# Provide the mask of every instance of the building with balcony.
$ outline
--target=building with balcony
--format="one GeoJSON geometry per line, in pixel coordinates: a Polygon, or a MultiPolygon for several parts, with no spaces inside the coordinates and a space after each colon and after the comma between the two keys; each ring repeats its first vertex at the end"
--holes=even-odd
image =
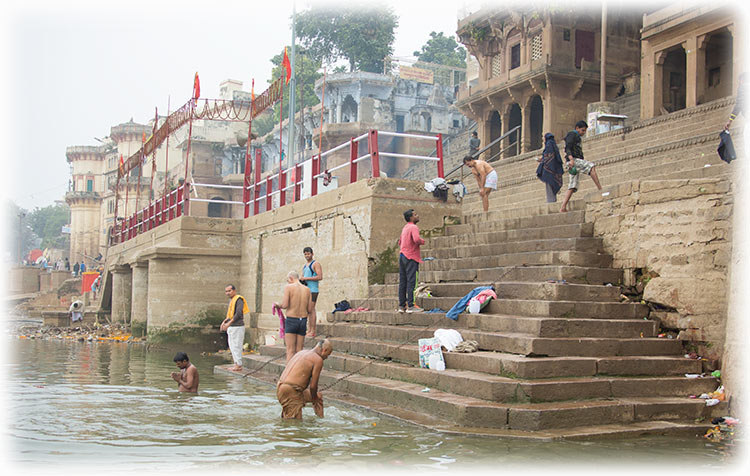
{"type": "MultiPolygon", "coordinates": [[[[530,7],[486,7],[460,20],[457,32],[459,39],[480,64],[478,78],[460,87],[456,104],[465,115],[477,121],[479,136],[484,145],[520,125],[519,147],[504,151],[499,143],[484,156],[485,160],[535,150],[542,147],[544,134],[551,131],[559,140],[578,120],[587,119],[587,104],[600,100],[601,10],[597,8],[530,7]]],[[[608,18],[606,60],[606,96],[609,101],[624,91],[626,79],[639,71],[641,13],[627,7],[609,8],[608,18]]]]}

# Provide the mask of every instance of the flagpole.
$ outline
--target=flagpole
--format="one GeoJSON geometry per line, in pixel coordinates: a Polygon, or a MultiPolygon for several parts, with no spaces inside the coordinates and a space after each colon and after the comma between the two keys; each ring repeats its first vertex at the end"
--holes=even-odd
{"type": "Polygon", "coordinates": [[[296,164],[296,159],[295,154],[296,150],[295,131],[295,123],[294,119],[296,106],[295,102],[296,76],[295,62],[296,52],[296,2],[293,1],[292,41],[291,48],[291,59],[290,64],[292,73],[291,76],[290,87],[289,110],[290,122],[288,130],[289,137],[288,142],[288,156],[290,165],[296,164]]]}
{"type": "Polygon", "coordinates": [[[145,135],[145,131],[142,134],[142,140],[141,155],[139,159],[139,171],[137,187],[136,202],[136,209],[135,211],[136,221],[138,220],[139,204],[139,200],[141,192],[140,189],[141,184],[142,170],[144,159],[144,155],[145,135]]]}
{"type": "MultiPolygon", "coordinates": [[[[280,132],[279,130],[280,142],[279,150],[280,154],[279,167],[280,174],[283,169],[283,143],[282,139],[283,135],[283,100],[284,82],[283,77],[284,73],[283,70],[286,67],[283,67],[282,72],[282,80],[280,86],[281,93],[280,94],[280,132]]],[[[286,47],[285,52],[286,54],[286,47]]]]}
{"type": "MultiPolygon", "coordinates": [[[[164,196],[167,196],[168,192],[168,163],[169,141],[169,136],[171,135],[168,130],[166,139],[165,162],[165,167],[164,190],[164,196]]],[[[168,123],[170,112],[170,100],[171,96],[168,95],[168,106],[167,121],[168,123]]]]}
{"type": "MultiPolygon", "coordinates": [[[[152,167],[150,185],[149,200],[149,204],[155,196],[153,189],[154,178],[156,170],[156,155],[157,147],[154,147],[152,158],[152,167]]],[[[155,110],[155,120],[153,128],[152,136],[155,143],[155,133],[157,129],[158,123],[158,106],[155,110]]]]}

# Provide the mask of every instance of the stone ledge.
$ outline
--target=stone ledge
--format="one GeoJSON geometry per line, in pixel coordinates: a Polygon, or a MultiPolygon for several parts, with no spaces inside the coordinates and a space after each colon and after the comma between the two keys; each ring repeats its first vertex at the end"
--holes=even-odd
{"type": "Polygon", "coordinates": [[[241,257],[242,253],[241,249],[213,249],[186,247],[153,247],[142,252],[136,257],[135,261],[141,261],[151,259],[167,258],[182,259],[186,259],[197,256],[222,257],[241,257]]]}

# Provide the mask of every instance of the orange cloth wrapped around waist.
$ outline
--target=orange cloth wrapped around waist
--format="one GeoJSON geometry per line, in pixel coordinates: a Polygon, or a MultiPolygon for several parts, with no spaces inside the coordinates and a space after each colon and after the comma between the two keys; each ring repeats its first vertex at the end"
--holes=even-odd
{"type": "Polygon", "coordinates": [[[282,407],[281,418],[293,418],[298,419],[302,418],[302,410],[305,405],[304,396],[303,397],[304,388],[298,385],[283,383],[277,384],[277,398],[282,407]]]}

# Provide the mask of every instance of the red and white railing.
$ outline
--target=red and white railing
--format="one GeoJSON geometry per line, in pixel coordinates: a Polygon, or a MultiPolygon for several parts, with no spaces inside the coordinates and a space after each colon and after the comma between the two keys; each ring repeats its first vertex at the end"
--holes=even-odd
{"type": "Polygon", "coordinates": [[[235,205],[242,205],[244,218],[274,209],[274,196],[279,195],[278,206],[286,206],[289,192],[291,203],[302,200],[303,188],[308,189],[310,197],[318,195],[318,180],[344,168],[349,168],[349,184],[358,181],[360,165],[369,159],[371,177],[381,177],[381,157],[398,159],[419,160],[437,163],[436,177],[444,178],[443,143],[441,133],[435,136],[372,130],[313,157],[304,163],[299,163],[262,178],[261,149],[256,149],[254,164],[250,156],[246,157],[243,186],[191,183],[184,183],[166,195],[149,203],[146,207],[116,223],[111,238],[111,244],[122,243],[178,217],[189,214],[189,202],[200,202],[235,205]],[[428,156],[381,151],[378,143],[379,137],[387,137],[424,141],[431,147],[433,142],[436,156],[428,156]],[[242,190],[242,201],[190,198],[190,191],[202,188],[242,190]],[[349,160],[326,170],[321,170],[322,160],[349,148],[349,160]],[[360,156],[360,148],[366,140],[367,152],[360,156]],[[305,167],[311,171],[308,177],[303,176],[305,167]]]}

